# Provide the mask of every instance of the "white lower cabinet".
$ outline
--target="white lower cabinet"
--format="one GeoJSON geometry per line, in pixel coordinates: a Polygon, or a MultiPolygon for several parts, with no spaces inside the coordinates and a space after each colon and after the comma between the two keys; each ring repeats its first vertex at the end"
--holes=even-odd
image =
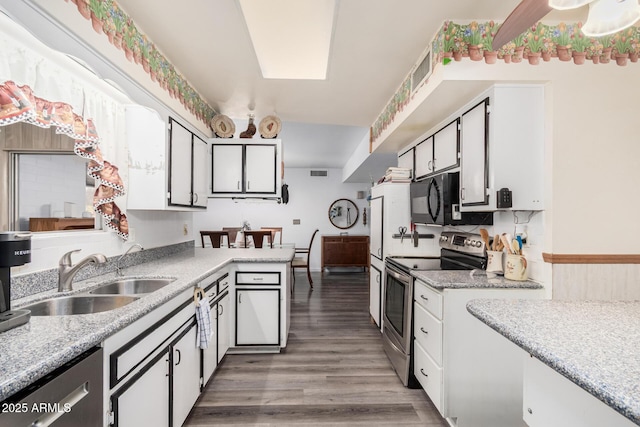
{"type": "Polygon", "coordinates": [[[236,310],[237,314],[236,335],[236,345],[279,345],[280,332],[279,328],[280,310],[280,289],[236,289],[236,310]]]}
{"type": "Polygon", "coordinates": [[[525,427],[522,417],[522,357],[524,353],[521,349],[490,329],[466,310],[466,304],[473,298],[544,298],[544,290],[520,289],[436,289],[417,279],[414,287],[413,362],[413,373],[442,416],[454,427],[525,427]]]}
{"type": "Polygon", "coordinates": [[[219,364],[227,352],[230,346],[230,308],[229,310],[230,300],[228,291],[219,301],[216,308],[217,336],[217,360],[219,364]]]}
{"type": "Polygon", "coordinates": [[[564,427],[569,426],[592,427],[631,427],[637,425],[613,409],[539,360],[527,355],[524,361],[524,383],[523,414],[524,420],[529,427],[564,427]]]}
{"type": "Polygon", "coordinates": [[[375,266],[371,263],[369,274],[369,310],[372,318],[378,327],[382,328],[382,322],[381,324],[382,315],[381,311],[382,307],[381,303],[382,287],[382,272],[375,266]]]}
{"type": "Polygon", "coordinates": [[[147,425],[160,427],[169,425],[169,407],[170,399],[168,370],[169,366],[169,350],[167,349],[147,365],[140,373],[139,377],[134,379],[126,386],[121,388],[119,392],[113,397],[111,403],[114,416],[113,422],[117,423],[118,427],[136,427],[147,425]]]}
{"type": "Polygon", "coordinates": [[[196,346],[197,342],[197,328],[195,324],[186,330],[183,336],[179,338],[172,347],[172,372],[169,374],[172,381],[171,393],[172,399],[173,426],[181,426],[186,419],[197,399],[200,393],[200,349],[196,346]]]}
{"type": "Polygon", "coordinates": [[[258,347],[265,347],[264,351],[271,351],[286,347],[288,333],[290,325],[290,312],[291,296],[289,290],[289,286],[291,278],[290,264],[249,263],[233,264],[230,273],[232,284],[230,292],[234,297],[234,301],[230,305],[230,338],[231,352],[263,351],[258,347]]]}

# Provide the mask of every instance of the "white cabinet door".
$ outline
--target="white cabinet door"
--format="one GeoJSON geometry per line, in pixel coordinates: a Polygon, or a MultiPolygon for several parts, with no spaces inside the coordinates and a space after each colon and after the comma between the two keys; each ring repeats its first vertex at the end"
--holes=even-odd
{"type": "Polygon", "coordinates": [[[280,345],[279,335],[280,307],[280,290],[276,289],[236,289],[236,345],[280,345]]]}
{"type": "Polygon", "coordinates": [[[167,139],[166,124],[156,111],[137,105],[127,105],[126,110],[126,136],[129,152],[129,181],[127,190],[127,209],[145,209],[156,210],[165,208],[167,201],[167,176],[168,166],[166,160],[167,139]]]}
{"type": "Polygon", "coordinates": [[[171,121],[170,148],[170,181],[169,186],[170,196],[169,203],[174,205],[191,206],[192,158],[192,133],[175,121],[171,121]]]}
{"type": "Polygon", "coordinates": [[[413,148],[401,154],[398,158],[398,167],[410,169],[412,172],[412,179],[414,176],[413,172],[414,170],[414,150],[413,148]]]}
{"type": "Polygon", "coordinates": [[[217,326],[218,330],[217,341],[217,361],[220,362],[226,353],[230,346],[230,311],[229,306],[230,300],[229,293],[219,301],[217,308],[217,326]]]}
{"type": "Polygon", "coordinates": [[[202,350],[203,381],[204,385],[208,382],[211,376],[217,368],[218,361],[217,354],[217,343],[219,340],[217,332],[217,317],[215,313],[217,308],[215,303],[211,308],[211,326],[213,333],[212,339],[209,343],[208,348],[202,350]]]}
{"type": "Polygon", "coordinates": [[[212,193],[241,193],[243,190],[243,146],[239,144],[219,145],[214,144],[212,147],[213,154],[212,155],[212,193]]]}
{"type": "Polygon", "coordinates": [[[433,136],[432,136],[421,142],[415,146],[415,177],[420,178],[430,174],[434,172],[433,165],[433,136]]]}
{"type": "Polygon", "coordinates": [[[117,402],[116,422],[119,427],[161,426],[169,426],[169,368],[168,363],[170,354],[166,352],[141,376],[123,393],[116,398],[117,402]]]}
{"type": "MultiPolygon", "coordinates": [[[[461,120],[461,158],[460,199],[463,206],[468,205],[487,204],[487,199],[486,190],[488,186],[486,169],[487,165],[487,118],[488,98],[462,115],[461,120]]],[[[499,167],[499,165],[494,165],[494,167],[499,167]]]]}
{"type": "Polygon", "coordinates": [[[459,120],[457,119],[433,135],[433,160],[434,172],[440,172],[455,167],[459,165],[458,149],[459,131],[458,133],[459,120]]]}
{"type": "MultiPolygon", "coordinates": [[[[172,358],[173,368],[173,426],[181,426],[187,417],[198,397],[200,392],[200,349],[196,346],[197,338],[197,328],[194,324],[183,337],[178,340],[172,348],[173,354],[172,358]]],[[[148,423],[139,425],[154,425],[148,423]]]]}
{"type": "Polygon", "coordinates": [[[381,304],[382,282],[382,273],[375,266],[371,266],[370,270],[369,281],[369,294],[370,314],[378,326],[382,325],[381,324],[381,304]]]}
{"type": "Polygon", "coordinates": [[[382,247],[383,243],[382,238],[384,230],[383,229],[383,196],[382,196],[371,199],[370,214],[370,224],[371,228],[370,233],[370,251],[371,255],[379,259],[383,260],[383,249],[382,247]]]}
{"type": "Polygon", "coordinates": [[[246,174],[245,193],[276,193],[276,172],[277,168],[276,145],[245,145],[246,174]]]}
{"type": "Polygon", "coordinates": [[[207,151],[208,146],[207,143],[198,137],[194,137],[193,146],[193,206],[206,207],[207,203],[208,184],[209,180],[207,174],[207,166],[208,162],[207,151]]]}

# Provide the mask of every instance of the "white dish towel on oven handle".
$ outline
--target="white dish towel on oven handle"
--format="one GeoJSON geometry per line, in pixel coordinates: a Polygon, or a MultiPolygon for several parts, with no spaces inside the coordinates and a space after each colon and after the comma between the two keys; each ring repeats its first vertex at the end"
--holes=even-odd
{"type": "Polygon", "coordinates": [[[211,313],[209,300],[202,288],[196,287],[194,290],[194,303],[196,307],[195,309],[198,333],[197,346],[202,349],[208,348],[213,332],[211,326],[211,313]]]}

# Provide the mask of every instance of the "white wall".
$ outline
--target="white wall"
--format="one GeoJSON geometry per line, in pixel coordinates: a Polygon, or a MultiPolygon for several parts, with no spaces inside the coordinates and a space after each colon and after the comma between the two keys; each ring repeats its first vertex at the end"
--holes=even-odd
{"type": "Polygon", "coordinates": [[[219,230],[223,227],[240,227],[243,221],[248,221],[252,229],[271,226],[283,227],[283,243],[293,243],[298,247],[307,247],[312,233],[316,228],[320,230],[314,242],[311,253],[311,270],[320,270],[321,253],[320,236],[324,234],[338,234],[344,230],[353,235],[360,234],[369,235],[369,225],[362,225],[363,208],[369,209],[367,199],[356,199],[358,191],[368,192],[368,184],[342,184],[342,169],[316,169],[328,171],[328,177],[311,177],[309,168],[285,168],[285,182],[289,185],[289,204],[278,204],[272,201],[266,202],[247,200],[209,199],[207,212],[193,213],[193,226],[197,244],[199,246],[199,230],[219,230]],[[347,230],[338,229],[331,224],[328,217],[329,207],[336,199],[348,198],[358,205],[359,217],[355,226],[347,230]],[[300,225],[293,225],[294,219],[300,219],[300,225]]]}

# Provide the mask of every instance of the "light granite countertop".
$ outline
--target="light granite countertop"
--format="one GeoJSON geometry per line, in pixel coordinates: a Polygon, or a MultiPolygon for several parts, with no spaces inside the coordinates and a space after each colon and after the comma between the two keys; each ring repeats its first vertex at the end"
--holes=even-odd
{"type": "MultiPolygon", "coordinates": [[[[107,338],[222,268],[233,262],[268,262],[281,263],[290,261],[294,255],[294,249],[225,249],[197,248],[188,250],[153,261],[123,269],[123,277],[163,277],[176,278],[174,282],[119,309],[96,314],[63,316],[32,316],[28,324],[0,333],[0,402],[87,350],[99,344],[107,338]]],[[[114,272],[75,283],[73,294],[84,292],[116,277],[114,272]]],[[[12,301],[12,309],[18,309],[23,305],[54,296],[71,294],[53,290],[12,301]]]]}
{"type": "Polygon", "coordinates": [[[506,279],[501,275],[487,272],[483,270],[431,270],[425,271],[413,270],[411,272],[412,276],[424,282],[434,288],[439,289],[488,288],[501,288],[506,289],[510,288],[531,289],[541,289],[544,287],[539,283],[531,280],[523,281],[517,281],[506,279]]]}
{"type": "Polygon", "coordinates": [[[632,421],[640,425],[640,301],[584,301],[534,300],[499,300],[480,299],[470,301],[467,306],[468,311],[489,326],[632,421]]]}

